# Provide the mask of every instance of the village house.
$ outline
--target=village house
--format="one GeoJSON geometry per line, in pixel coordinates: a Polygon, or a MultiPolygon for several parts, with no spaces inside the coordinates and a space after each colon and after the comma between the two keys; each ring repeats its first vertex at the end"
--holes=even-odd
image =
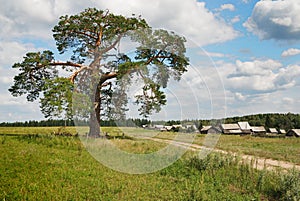
{"type": "Polygon", "coordinates": [[[269,133],[274,134],[278,134],[278,132],[276,128],[269,128],[269,133]]]}
{"type": "Polygon", "coordinates": [[[237,123],[235,124],[221,124],[221,129],[224,134],[228,134],[235,135],[242,134],[242,131],[237,123]]]}
{"type": "Polygon", "coordinates": [[[251,130],[254,135],[262,135],[266,134],[266,130],[264,126],[255,126],[251,127],[251,130]]]}
{"type": "Polygon", "coordinates": [[[247,122],[238,122],[238,124],[240,128],[240,129],[242,132],[242,134],[251,134],[252,133],[250,124],[247,122]]]}
{"type": "Polygon", "coordinates": [[[280,134],[284,134],[285,135],[287,133],[285,129],[280,129],[279,132],[280,134]]]}
{"type": "Polygon", "coordinates": [[[292,129],[288,131],[286,135],[288,137],[300,137],[300,129],[292,129]]]}
{"type": "Polygon", "coordinates": [[[201,134],[218,134],[222,133],[221,129],[219,127],[211,126],[205,126],[200,130],[201,134]]]}

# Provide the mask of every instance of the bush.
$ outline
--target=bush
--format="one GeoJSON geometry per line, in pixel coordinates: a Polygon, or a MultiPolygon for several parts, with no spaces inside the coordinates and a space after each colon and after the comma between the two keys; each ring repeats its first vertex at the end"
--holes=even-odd
{"type": "Polygon", "coordinates": [[[227,167],[237,163],[237,159],[234,157],[226,155],[214,154],[209,154],[208,156],[202,159],[198,157],[192,157],[189,162],[189,166],[195,168],[201,172],[201,171],[218,169],[227,167]]]}
{"type": "Polygon", "coordinates": [[[285,201],[299,201],[300,199],[300,172],[294,170],[292,171],[291,171],[286,174],[284,174],[281,176],[279,189],[278,193],[281,197],[280,200],[285,201]]]}

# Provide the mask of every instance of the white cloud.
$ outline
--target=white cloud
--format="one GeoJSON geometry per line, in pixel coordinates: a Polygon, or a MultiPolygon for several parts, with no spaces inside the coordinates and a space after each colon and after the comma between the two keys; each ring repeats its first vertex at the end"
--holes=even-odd
{"type": "Polygon", "coordinates": [[[282,100],[283,103],[286,104],[291,105],[289,104],[294,104],[295,102],[294,98],[286,97],[285,96],[282,100]]]}
{"type": "Polygon", "coordinates": [[[163,28],[173,30],[183,35],[201,45],[224,42],[236,38],[239,34],[229,25],[219,19],[205,7],[205,3],[194,0],[186,0],[180,3],[176,0],[158,0],[152,1],[128,0],[125,5],[123,0],[112,0],[108,1],[104,0],[96,1],[88,1],[80,0],[75,2],[68,0],[55,1],[49,0],[38,1],[34,0],[27,0],[21,1],[15,0],[7,1],[1,0],[0,17],[0,22],[2,26],[0,33],[1,38],[22,37],[35,37],[47,39],[51,39],[52,35],[51,30],[53,26],[57,23],[59,16],[67,14],[73,14],[81,11],[88,7],[97,7],[100,9],[109,9],[113,12],[129,16],[133,13],[140,15],[147,20],[152,27],[157,28],[163,28]]]}
{"type": "Polygon", "coordinates": [[[234,95],[237,100],[244,101],[246,100],[246,96],[241,93],[237,92],[235,93],[234,94],[234,95]]]}
{"type": "Polygon", "coordinates": [[[248,31],[252,32],[257,35],[262,39],[267,39],[290,40],[299,40],[300,36],[300,26],[299,22],[300,18],[300,1],[290,0],[272,1],[268,1],[262,0],[257,2],[254,8],[252,15],[244,24],[248,31]]]}
{"type": "Polygon", "coordinates": [[[221,5],[221,6],[219,10],[221,11],[225,10],[234,11],[235,10],[235,6],[232,4],[225,4],[221,5]]]}
{"type": "Polygon", "coordinates": [[[34,45],[29,43],[25,44],[13,41],[1,41],[0,46],[0,66],[10,66],[17,61],[20,61],[27,51],[28,52],[33,51],[37,51],[37,50],[34,46],[34,45]]]}
{"type": "Polygon", "coordinates": [[[256,75],[263,76],[267,76],[272,74],[273,70],[275,70],[283,66],[282,65],[280,62],[270,59],[268,60],[256,60],[248,62],[242,62],[238,60],[236,62],[236,67],[237,65],[236,72],[236,76],[252,76],[256,75]]]}
{"type": "Polygon", "coordinates": [[[222,53],[214,52],[201,51],[197,53],[201,56],[204,56],[213,57],[220,58],[227,57],[228,55],[222,53]]]}
{"type": "Polygon", "coordinates": [[[300,54],[300,49],[291,48],[283,52],[281,56],[284,57],[294,56],[300,54]]]}
{"type": "Polygon", "coordinates": [[[237,60],[236,62],[234,71],[227,73],[223,74],[225,84],[225,86],[232,90],[240,93],[242,91],[245,93],[258,93],[274,91],[290,89],[300,83],[299,76],[300,78],[300,66],[297,65],[283,66],[280,62],[269,59],[270,60],[256,60],[244,62],[237,60]]]}
{"type": "Polygon", "coordinates": [[[277,88],[282,89],[290,88],[295,86],[298,82],[299,85],[300,81],[299,79],[300,75],[300,66],[296,65],[290,65],[285,68],[281,68],[278,73],[274,82],[275,83],[277,88]]]}
{"type": "Polygon", "coordinates": [[[233,24],[239,22],[240,22],[240,16],[235,16],[235,17],[231,19],[231,23],[233,24]]]}

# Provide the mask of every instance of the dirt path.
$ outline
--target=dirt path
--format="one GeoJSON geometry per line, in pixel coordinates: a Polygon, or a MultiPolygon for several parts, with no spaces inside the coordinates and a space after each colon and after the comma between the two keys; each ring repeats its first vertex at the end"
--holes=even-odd
{"type": "Polygon", "coordinates": [[[174,145],[175,146],[186,148],[189,150],[196,151],[204,150],[216,152],[226,154],[237,155],[242,158],[243,161],[253,165],[254,168],[261,170],[265,169],[269,170],[273,170],[277,168],[281,168],[286,170],[295,168],[296,169],[300,171],[300,165],[296,165],[292,163],[284,161],[280,161],[276,160],[263,158],[255,156],[242,154],[243,155],[218,149],[212,149],[202,146],[196,144],[192,144],[170,140],[165,139],[153,138],[147,138],[147,139],[159,142],[161,142],[174,145]]]}

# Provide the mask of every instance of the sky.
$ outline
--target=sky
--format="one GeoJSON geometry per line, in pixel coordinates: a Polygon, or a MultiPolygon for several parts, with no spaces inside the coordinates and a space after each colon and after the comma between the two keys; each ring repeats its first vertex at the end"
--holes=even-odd
{"type": "MultiPolygon", "coordinates": [[[[39,102],[28,103],[25,97],[12,97],[8,91],[13,82],[13,77],[19,72],[11,67],[14,63],[21,61],[26,52],[48,49],[55,51],[55,42],[52,37],[52,29],[56,24],[60,16],[76,14],[89,7],[95,7],[103,10],[108,9],[114,13],[129,16],[133,13],[144,17],[151,27],[158,29],[167,29],[185,37],[188,41],[187,46],[187,56],[190,57],[191,64],[180,82],[171,82],[166,90],[168,101],[168,105],[162,109],[161,113],[152,116],[153,119],[198,119],[221,118],[231,116],[239,116],[262,113],[299,113],[300,95],[300,1],[292,0],[280,0],[276,1],[266,0],[186,0],[182,1],[176,0],[79,0],[75,1],[69,0],[1,0],[0,16],[0,122],[8,122],[44,119],[39,107],[39,102]]],[[[134,117],[136,113],[133,108],[128,115],[134,117]]],[[[133,91],[139,90],[133,87],[133,91]]]]}

